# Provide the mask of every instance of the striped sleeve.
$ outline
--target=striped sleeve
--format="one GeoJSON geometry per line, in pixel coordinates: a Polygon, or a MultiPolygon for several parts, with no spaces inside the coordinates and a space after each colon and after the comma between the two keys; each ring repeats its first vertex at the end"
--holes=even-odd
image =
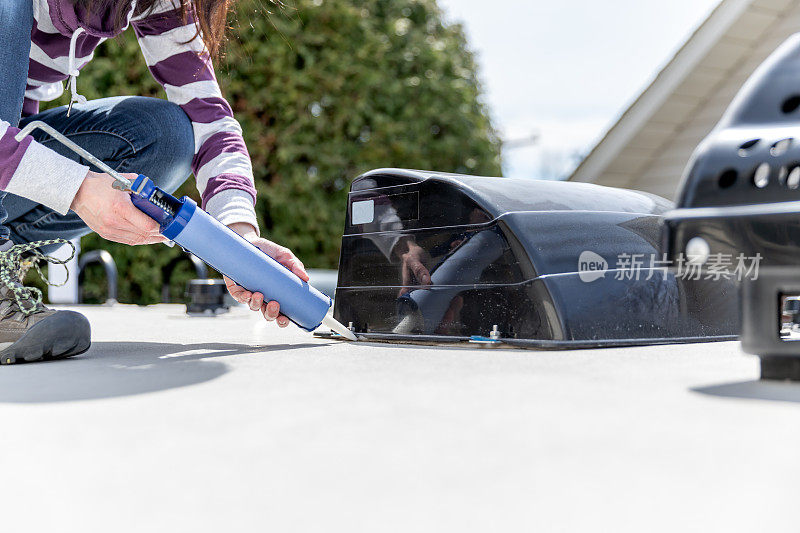
{"type": "Polygon", "coordinates": [[[14,137],[21,131],[4,121],[0,122],[0,189],[29,199],[47,206],[64,216],[68,212],[73,199],[90,168],[77,163],[36,142],[29,135],[18,142],[14,137]]]}
{"type": "Polygon", "coordinates": [[[195,153],[192,166],[204,208],[224,224],[247,222],[258,228],[254,208],[256,193],[249,154],[243,139],[241,127],[234,117],[231,107],[223,97],[216,79],[212,63],[200,37],[195,37],[198,31],[194,16],[190,13],[185,21],[177,10],[167,0],[162,7],[133,19],[132,23],[147,64],[153,76],[165,89],[168,100],[177,104],[185,111],[192,123],[195,142],[195,153]]]}

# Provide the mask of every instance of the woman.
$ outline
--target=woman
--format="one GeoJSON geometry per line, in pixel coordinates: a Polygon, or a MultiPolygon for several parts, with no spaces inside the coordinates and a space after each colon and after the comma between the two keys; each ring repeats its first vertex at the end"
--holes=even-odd
{"type": "MultiPolygon", "coordinates": [[[[260,237],[254,207],[256,193],[248,154],[239,126],[217,84],[211,60],[223,40],[229,0],[1,0],[0,5],[0,145],[0,349],[0,363],[72,356],[88,349],[90,341],[88,320],[74,312],[50,310],[41,305],[41,295],[19,284],[20,256],[57,239],[72,239],[93,230],[106,239],[131,245],[163,242],[156,223],[133,207],[128,194],[111,188],[112,177],[96,172],[43,133],[17,143],[14,137],[25,124],[36,119],[46,122],[122,173],[134,178],[139,172],[153,179],[159,187],[172,192],[193,172],[204,209],[306,280],[303,264],[289,250],[260,237]],[[145,59],[154,78],[164,87],[168,101],[139,97],[116,97],[87,102],[78,91],[79,70],[91,60],[97,45],[130,27],[135,31],[145,59]],[[39,103],[61,96],[65,80],[71,93],[70,105],[39,113],[39,103]]],[[[226,279],[231,295],[283,328],[289,323],[276,302],[265,302],[262,293],[252,294],[226,279]]]]}

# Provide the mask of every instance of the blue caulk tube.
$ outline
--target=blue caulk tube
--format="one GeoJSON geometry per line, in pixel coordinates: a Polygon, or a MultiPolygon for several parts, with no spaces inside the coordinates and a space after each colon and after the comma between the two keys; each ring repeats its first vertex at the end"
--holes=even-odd
{"type": "Polygon", "coordinates": [[[354,334],[327,313],[333,303],[330,298],[323,294],[265,253],[198,207],[192,199],[185,197],[179,200],[155,186],[149,178],[139,175],[132,185],[131,199],[135,206],[160,224],[160,233],[196,256],[249,291],[263,293],[265,301],[276,300],[280,305],[281,313],[304,330],[313,331],[323,324],[349,340],[358,340],[354,334]]]}

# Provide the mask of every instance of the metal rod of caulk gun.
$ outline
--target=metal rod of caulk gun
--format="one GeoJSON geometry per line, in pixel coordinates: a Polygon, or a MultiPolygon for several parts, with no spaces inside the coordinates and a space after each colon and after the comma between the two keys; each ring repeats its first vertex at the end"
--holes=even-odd
{"type": "Polygon", "coordinates": [[[20,142],[35,129],[40,129],[44,131],[71,150],[79,155],[115,179],[114,188],[125,191],[132,192],[132,182],[123,176],[96,157],[78,145],[46,123],[41,121],[33,121],[25,126],[15,137],[16,142],[20,142]]]}

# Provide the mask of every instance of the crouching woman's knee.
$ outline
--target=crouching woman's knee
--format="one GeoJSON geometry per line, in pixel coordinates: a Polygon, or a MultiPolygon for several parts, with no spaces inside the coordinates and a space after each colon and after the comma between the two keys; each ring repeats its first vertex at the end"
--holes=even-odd
{"type": "Polygon", "coordinates": [[[171,193],[175,190],[192,174],[191,166],[195,151],[194,133],[191,121],[183,110],[177,104],[160,100],[163,114],[163,134],[158,148],[162,159],[166,162],[164,175],[158,178],[159,186],[171,193]]]}
{"type": "Polygon", "coordinates": [[[137,155],[143,160],[139,162],[153,173],[149,176],[159,187],[169,192],[176,190],[192,174],[191,165],[195,151],[194,134],[191,121],[183,110],[176,104],[160,99],[138,97],[136,102],[130,102],[136,109],[136,115],[140,120],[138,127],[146,129],[141,133],[149,139],[143,153],[137,155]]]}

